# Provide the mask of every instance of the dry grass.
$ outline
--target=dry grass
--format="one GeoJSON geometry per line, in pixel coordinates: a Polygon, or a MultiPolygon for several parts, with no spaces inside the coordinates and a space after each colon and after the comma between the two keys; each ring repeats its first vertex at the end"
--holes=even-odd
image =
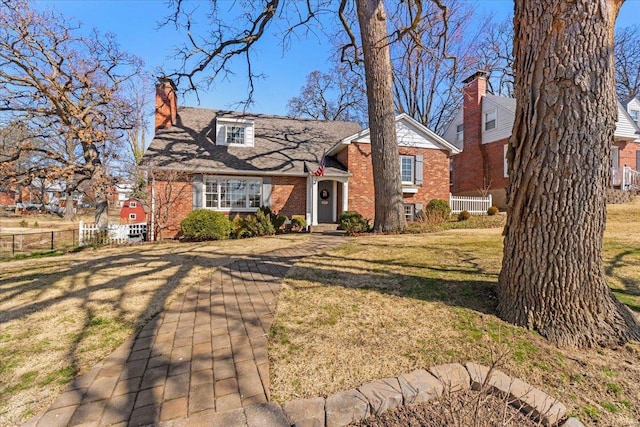
{"type": "MultiPolygon", "coordinates": [[[[502,258],[501,229],[462,229],[420,235],[370,236],[352,239],[349,244],[335,251],[307,259],[296,265],[280,294],[276,316],[269,343],[269,352],[272,363],[272,399],[278,401],[329,394],[354,387],[366,382],[441,363],[474,361],[490,365],[492,352],[508,354],[503,370],[541,388],[560,400],[587,425],[610,426],[636,426],[640,416],[640,343],[631,343],[620,348],[579,350],[556,348],[534,332],[505,323],[496,316],[494,290],[502,258]]],[[[605,243],[604,261],[611,284],[619,298],[636,311],[640,311],[640,230],[633,229],[640,215],[640,201],[632,205],[610,207],[605,243]]]]}
{"type": "Polygon", "coordinates": [[[49,405],[62,388],[75,374],[86,372],[97,362],[110,353],[142,325],[188,287],[207,280],[218,266],[225,264],[232,257],[241,257],[302,243],[308,239],[308,235],[284,235],[267,238],[189,244],[173,243],[93,250],[87,249],[78,253],[51,258],[14,261],[1,264],[0,283],[0,425],[11,425],[19,423],[49,405]]]}

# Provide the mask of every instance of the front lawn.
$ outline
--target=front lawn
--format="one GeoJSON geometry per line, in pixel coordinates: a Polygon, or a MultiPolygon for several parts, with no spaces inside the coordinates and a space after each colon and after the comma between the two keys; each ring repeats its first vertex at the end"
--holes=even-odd
{"type": "MultiPolygon", "coordinates": [[[[640,418],[640,344],[635,342],[616,349],[573,350],[556,348],[536,333],[505,323],[495,315],[495,287],[502,260],[502,229],[456,229],[427,234],[357,237],[340,249],[307,259],[295,266],[281,292],[269,343],[271,366],[271,398],[281,402],[297,398],[325,395],[355,387],[365,382],[443,363],[474,361],[485,364],[506,354],[501,369],[546,391],[560,400],[587,425],[618,426],[631,425],[640,418]]],[[[640,202],[630,205],[610,206],[604,253],[606,271],[615,294],[634,311],[640,312],[640,232],[637,228],[640,218],[640,202]]]]}
{"type": "Polygon", "coordinates": [[[303,243],[310,237],[302,233],[265,238],[215,242],[148,244],[116,248],[86,249],[80,252],[56,257],[3,262],[0,267],[0,426],[16,425],[49,406],[60,391],[77,374],[85,373],[122,343],[147,321],[188,288],[210,279],[217,267],[226,263],[232,257],[237,258],[303,243]]]}

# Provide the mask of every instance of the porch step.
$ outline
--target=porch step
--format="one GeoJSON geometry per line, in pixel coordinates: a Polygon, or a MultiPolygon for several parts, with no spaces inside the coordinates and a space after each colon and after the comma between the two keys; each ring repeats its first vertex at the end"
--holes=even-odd
{"type": "Polygon", "coordinates": [[[313,233],[343,233],[343,231],[342,230],[338,230],[338,224],[334,224],[328,223],[327,224],[323,224],[313,225],[310,226],[310,232],[313,233]]]}

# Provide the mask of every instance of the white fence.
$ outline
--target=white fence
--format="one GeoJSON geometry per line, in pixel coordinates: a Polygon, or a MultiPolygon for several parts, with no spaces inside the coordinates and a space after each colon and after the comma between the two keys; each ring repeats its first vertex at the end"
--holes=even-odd
{"type": "Polygon", "coordinates": [[[476,197],[456,196],[450,195],[449,205],[450,205],[452,214],[458,214],[464,210],[465,210],[472,214],[486,214],[489,207],[492,207],[492,197],[490,194],[486,197],[476,197]]]}
{"type": "Polygon", "coordinates": [[[125,224],[121,225],[115,224],[108,224],[106,231],[106,235],[103,239],[100,235],[99,228],[94,224],[86,224],[81,221],[79,223],[79,246],[94,244],[120,244],[144,241],[147,233],[147,223],[125,224]]]}

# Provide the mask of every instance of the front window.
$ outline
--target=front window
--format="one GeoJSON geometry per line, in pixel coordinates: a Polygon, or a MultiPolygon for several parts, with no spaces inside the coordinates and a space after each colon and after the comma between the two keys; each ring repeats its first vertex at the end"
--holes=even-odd
{"type": "Polygon", "coordinates": [[[464,128],[463,124],[459,124],[461,125],[457,125],[456,130],[456,140],[457,142],[461,142],[463,141],[464,133],[464,128]]]}
{"type": "Polygon", "coordinates": [[[400,156],[401,168],[401,178],[402,182],[409,183],[414,183],[414,158],[411,156],[400,156]]]}
{"type": "Polygon", "coordinates": [[[630,115],[633,121],[640,125],[640,111],[636,110],[630,110],[630,115]]]}
{"type": "Polygon", "coordinates": [[[404,212],[406,220],[406,221],[410,222],[414,220],[414,205],[412,204],[405,204],[404,207],[404,212]]]}
{"type": "Polygon", "coordinates": [[[211,178],[205,180],[205,207],[208,208],[224,210],[240,210],[249,209],[254,210],[260,207],[262,197],[262,181],[259,179],[211,178]]]}
{"type": "Polygon", "coordinates": [[[133,201],[129,203],[129,206],[132,208],[136,208],[137,206],[137,202],[133,202],[133,201]]]}
{"type": "Polygon", "coordinates": [[[496,125],[496,111],[494,110],[484,114],[485,119],[484,121],[485,127],[485,131],[495,129],[496,125]]]}
{"type": "Polygon", "coordinates": [[[136,220],[137,216],[135,213],[131,213],[130,215],[129,213],[129,220],[136,220]]]}
{"type": "Polygon", "coordinates": [[[236,144],[237,145],[245,145],[245,128],[242,126],[228,126],[227,130],[226,141],[228,145],[236,144]]]}

